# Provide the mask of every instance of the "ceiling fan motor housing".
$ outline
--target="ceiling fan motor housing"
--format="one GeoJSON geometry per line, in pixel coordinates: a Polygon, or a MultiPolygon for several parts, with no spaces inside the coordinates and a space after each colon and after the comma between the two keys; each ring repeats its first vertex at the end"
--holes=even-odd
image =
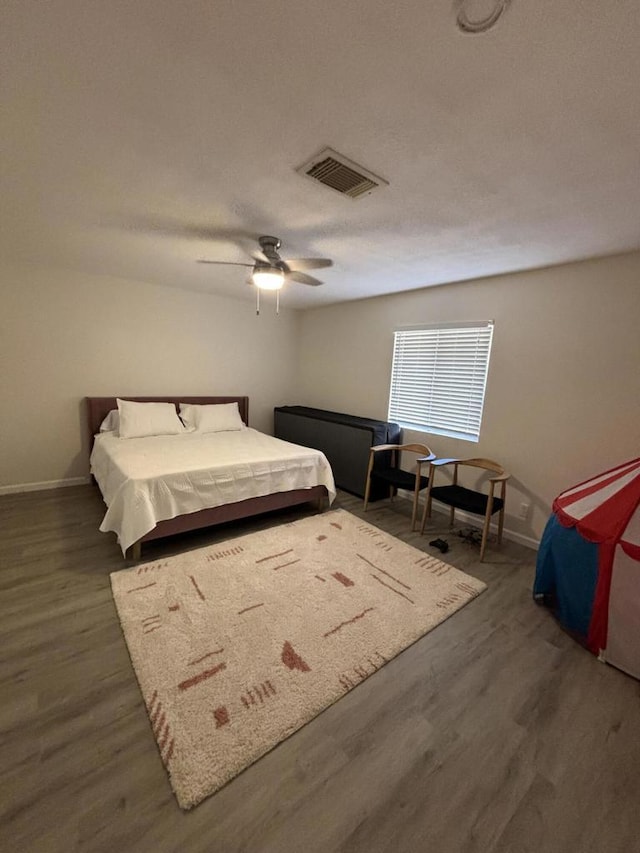
{"type": "Polygon", "coordinates": [[[277,260],[269,258],[270,263],[257,259],[256,258],[253,268],[254,271],[269,270],[275,269],[287,274],[289,270],[288,266],[281,260],[277,260]]]}
{"type": "Polygon", "coordinates": [[[281,241],[279,238],[267,235],[259,237],[259,244],[263,252],[270,260],[279,261],[280,259],[278,252],[281,246],[281,241]]]}

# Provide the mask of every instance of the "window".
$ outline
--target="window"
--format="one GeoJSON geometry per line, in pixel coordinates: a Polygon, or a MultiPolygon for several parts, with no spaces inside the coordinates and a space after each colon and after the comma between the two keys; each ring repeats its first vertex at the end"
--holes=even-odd
{"type": "Polygon", "coordinates": [[[388,420],[400,423],[404,427],[478,442],[479,438],[494,322],[403,327],[395,332],[388,420]]]}

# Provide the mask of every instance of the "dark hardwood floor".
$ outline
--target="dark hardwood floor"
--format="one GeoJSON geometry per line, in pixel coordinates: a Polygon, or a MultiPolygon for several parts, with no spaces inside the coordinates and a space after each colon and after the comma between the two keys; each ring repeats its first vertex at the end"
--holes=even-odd
{"type": "MultiPolygon", "coordinates": [[[[487,582],[489,589],[191,812],[182,812],[176,803],[154,741],[111,598],[108,574],[125,566],[113,536],[97,532],[104,505],[93,486],[0,497],[0,788],[0,849],[9,853],[121,852],[150,853],[422,853],[630,853],[640,850],[640,683],[599,662],[573,642],[531,598],[535,553],[508,542],[499,549],[491,542],[485,563],[478,563],[478,548],[447,532],[445,517],[423,537],[409,533],[409,502],[375,503],[366,519],[423,550],[438,554],[427,542],[442,534],[452,545],[444,559],[487,582]]],[[[142,557],[150,559],[219,541],[302,515],[289,512],[148,545],[142,557]]],[[[336,505],[362,516],[361,501],[341,492],[336,505]]]]}

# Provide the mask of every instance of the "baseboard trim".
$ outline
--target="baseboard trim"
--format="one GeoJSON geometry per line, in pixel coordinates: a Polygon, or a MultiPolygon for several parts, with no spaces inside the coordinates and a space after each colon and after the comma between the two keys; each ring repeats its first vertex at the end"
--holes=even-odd
{"type": "Polygon", "coordinates": [[[37,491],[61,488],[78,485],[88,484],[91,480],[88,476],[63,479],[1,486],[0,487],[0,495],[37,491]]]}
{"type": "MultiPolygon", "coordinates": [[[[529,548],[533,550],[538,550],[540,544],[540,540],[505,528],[503,530],[503,537],[529,548]]],[[[482,529],[483,523],[483,519],[478,516],[468,513],[462,510],[457,509],[455,517],[457,521],[482,529]]],[[[435,500],[432,500],[432,510],[442,514],[448,515],[450,511],[450,507],[435,500]]],[[[396,496],[406,500],[413,500],[413,494],[400,490],[396,496]]],[[[497,525],[492,523],[489,531],[497,535],[497,525]]]]}
{"type": "MultiPolygon", "coordinates": [[[[503,537],[534,550],[539,548],[540,541],[532,537],[510,530],[505,527],[503,530],[503,537]]],[[[470,525],[481,529],[483,525],[483,521],[480,517],[466,512],[462,510],[457,509],[455,515],[456,521],[460,521],[470,525]]],[[[450,511],[450,507],[433,500],[432,503],[432,509],[440,514],[444,514],[448,515],[450,511]]],[[[497,535],[497,524],[492,523],[489,531],[497,535]]]]}
{"type": "MultiPolygon", "coordinates": [[[[39,491],[87,484],[91,481],[89,476],[55,480],[0,486],[0,495],[39,491]]],[[[504,527],[503,532],[504,538],[508,539],[536,551],[539,547],[540,540],[508,529],[504,527]]],[[[482,521],[479,517],[460,510],[456,510],[456,519],[477,528],[482,528],[482,521]]],[[[449,507],[433,499],[431,508],[440,514],[449,514],[449,507]]],[[[399,492],[398,497],[407,500],[412,500],[412,496],[399,492]]],[[[492,523],[490,531],[497,534],[497,525],[492,523]]]]}

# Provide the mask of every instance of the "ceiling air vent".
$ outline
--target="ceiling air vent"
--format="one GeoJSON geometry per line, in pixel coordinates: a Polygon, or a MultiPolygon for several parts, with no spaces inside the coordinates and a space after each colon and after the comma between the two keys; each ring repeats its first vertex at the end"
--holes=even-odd
{"type": "Polygon", "coordinates": [[[308,176],[343,195],[353,198],[357,198],[370,193],[379,186],[388,184],[388,182],[372,173],[329,148],[326,148],[309,161],[295,171],[308,176]]]}

